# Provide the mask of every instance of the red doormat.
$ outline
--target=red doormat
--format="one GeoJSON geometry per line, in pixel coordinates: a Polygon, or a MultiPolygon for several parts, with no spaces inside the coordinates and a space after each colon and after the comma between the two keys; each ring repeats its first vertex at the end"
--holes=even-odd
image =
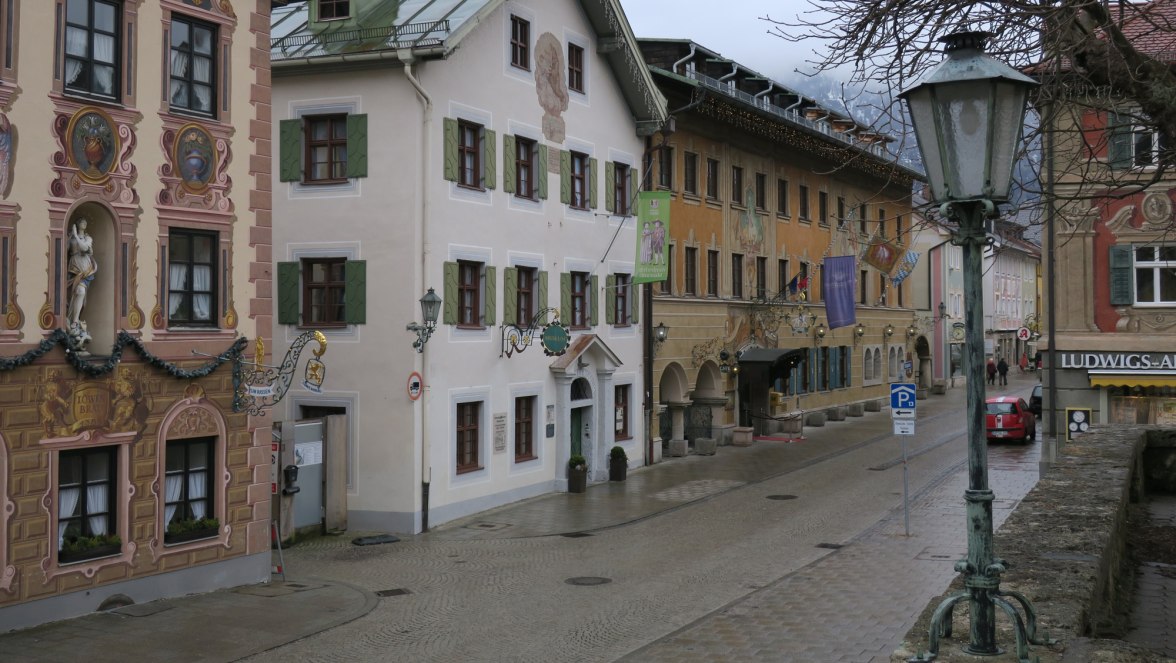
{"type": "Polygon", "coordinates": [[[804,441],[808,438],[801,436],[756,436],[752,439],[756,441],[779,442],[790,443],[804,441]]]}

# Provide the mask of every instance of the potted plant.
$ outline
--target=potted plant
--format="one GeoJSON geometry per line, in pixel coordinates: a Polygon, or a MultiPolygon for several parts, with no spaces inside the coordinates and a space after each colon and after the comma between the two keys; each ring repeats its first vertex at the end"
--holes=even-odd
{"type": "Polygon", "coordinates": [[[58,556],[58,562],[63,564],[81,561],[94,558],[111,556],[121,552],[121,539],[118,535],[108,534],[89,536],[72,536],[63,540],[58,556]]]}
{"type": "Polygon", "coordinates": [[[567,475],[568,477],[568,492],[573,493],[582,493],[586,490],[587,480],[587,463],[584,456],[578,454],[574,454],[569,458],[567,475]]]}
{"type": "Polygon", "coordinates": [[[174,520],[167,525],[164,539],[166,544],[175,544],[205,538],[215,537],[219,529],[219,520],[214,517],[203,517],[180,520],[174,520]]]}
{"type": "Polygon", "coordinates": [[[610,460],[609,469],[610,481],[623,481],[626,479],[628,458],[624,448],[618,445],[613,447],[610,452],[610,460]]]}

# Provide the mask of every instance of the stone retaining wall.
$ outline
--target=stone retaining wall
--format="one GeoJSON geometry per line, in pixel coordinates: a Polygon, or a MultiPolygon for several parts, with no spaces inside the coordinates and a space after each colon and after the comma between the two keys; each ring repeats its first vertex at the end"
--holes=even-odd
{"type": "MultiPolygon", "coordinates": [[[[1030,645],[1030,657],[1040,657],[1041,663],[1106,661],[1138,663],[1157,660],[1157,653],[1116,639],[1125,630],[1135,571],[1126,553],[1128,506],[1144,497],[1145,487],[1144,459],[1163,458],[1171,462],[1176,455],[1176,432],[1152,426],[1117,426],[1113,429],[1099,427],[1061,447],[1057,461],[1010,515],[994,537],[994,551],[1009,567],[1002,577],[1001,588],[1025,594],[1038,614],[1038,632],[1059,641],[1052,646],[1030,645]]],[[[927,650],[930,616],[945,598],[963,589],[963,577],[958,575],[947,592],[931,601],[890,660],[898,663],[927,650]]],[[[940,640],[939,662],[978,661],[961,650],[970,637],[967,602],[956,606],[952,638],[940,640]]],[[[1017,661],[1014,632],[1004,612],[997,610],[997,642],[1006,652],[984,661],[1017,661]]],[[[1148,475],[1147,489],[1163,491],[1165,483],[1148,475]]]]}

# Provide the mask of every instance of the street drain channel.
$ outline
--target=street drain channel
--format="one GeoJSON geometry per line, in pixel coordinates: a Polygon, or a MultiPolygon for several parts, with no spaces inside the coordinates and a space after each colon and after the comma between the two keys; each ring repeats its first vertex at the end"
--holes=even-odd
{"type": "Polygon", "coordinates": [[[383,597],[387,597],[407,595],[412,593],[410,590],[402,588],[395,588],[397,589],[392,589],[377,591],[375,592],[376,596],[383,597]]]}
{"type": "Polygon", "coordinates": [[[607,584],[612,582],[611,578],[599,577],[589,577],[574,577],[564,580],[566,584],[577,586],[594,586],[607,584]]]}
{"type": "Polygon", "coordinates": [[[844,544],[830,543],[820,543],[815,546],[820,548],[836,550],[842,548],[844,544]]]}
{"type": "Polygon", "coordinates": [[[568,538],[580,538],[592,536],[592,533],[582,532],[572,532],[559,535],[568,538]]]}
{"type": "Polygon", "coordinates": [[[775,495],[770,495],[766,496],[766,499],[780,501],[796,499],[797,495],[777,494],[775,495]]]}

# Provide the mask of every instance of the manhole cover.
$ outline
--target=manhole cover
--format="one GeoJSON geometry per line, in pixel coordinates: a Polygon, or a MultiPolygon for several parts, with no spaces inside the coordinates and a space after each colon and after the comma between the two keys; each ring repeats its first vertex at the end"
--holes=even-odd
{"type": "Polygon", "coordinates": [[[844,546],[842,544],[832,543],[820,543],[815,546],[821,548],[828,549],[832,549],[834,550],[842,548],[844,546]]]}
{"type": "Polygon", "coordinates": [[[410,590],[402,588],[383,590],[375,592],[376,596],[383,597],[399,596],[411,594],[410,590]]]}
{"type": "Polygon", "coordinates": [[[464,526],[465,528],[470,529],[489,531],[501,530],[509,527],[512,525],[505,523],[500,523],[481,521],[464,526]]]}
{"type": "Polygon", "coordinates": [[[582,532],[573,532],[561,534],[561,536],[568,538],[580,538],[592,536],[592,533],[582,532]]]}
{"type": "Polygon", "coordinates": [[[578,586],[593,586],[607,584],[612,582],[611,578],[597,577],[575,577],[565,580],[566,584],[578,586]]]}
{"type": "Polygon", "coordinates": [[[797,495],[778,494],[776,495],[770,495],[766,496],[766,499],[780,501],[796,499],[797,495]]]}
{"type": "Polygon", "coordinates": [[[384,535],[365,536],[356,538],[352,540],[353,545],[364,546],[397,542],[401,539],[393,535],[384,534],[384,535]]]}

